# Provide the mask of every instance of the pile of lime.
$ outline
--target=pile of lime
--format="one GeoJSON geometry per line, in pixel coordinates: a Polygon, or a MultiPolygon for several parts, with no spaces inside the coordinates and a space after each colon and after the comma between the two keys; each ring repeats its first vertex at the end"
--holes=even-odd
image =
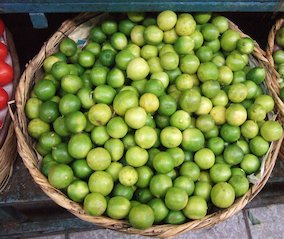
{"type": "Polygon", "coordinates": [[[275,38],[276,47],[274,52],[273,53],[273,59],[275,64],[275,68],[279,74],[280,76],[279,82],[280,90],[280,97],[283,101],[284,99],[284,49],[284,27],[282,26],[277,32],[275,38]]]}
{"type": "Polygon", "coordinates": [[[279,123],[268,119],[268,113],[274,109],[274,100],[264,92],[263,83],[266,76],[265,68],[257,66],[249,66],[249,56],[254,48],[254,41],[247,37],[241,38],[239,32],[229,29],[228,20],[222,16],[213,16],[208,13],[188,14],[168,10],[155,15],[148,15],[141,13],[129,13],[118,21],[109,18],[90,30],[89,38],[84,47],[79,47],[72,39],[66,38],[61,41],[58,52],[46,58],[43,64],[44,76],[34,85],[30,98],[26,104],[26,114],[29,120],[28,132],[36,141],[36,150],[42,156],[41,169],[52,186],[63,191],[73,201],[81,203],[86,213],[96,216],[105,215],[114,219],[127,219],[133,228],[146,229],[155,224],[181,224],[191,219],[201,219],[211,212],[213,207],[228,208],[233,204],[236,198],[242,196],[249,190],[250,184],[248,175],[259,173],[262,159],[269,150],[270,142],[277,140],[282,136],[282,128],[279,123]]]}

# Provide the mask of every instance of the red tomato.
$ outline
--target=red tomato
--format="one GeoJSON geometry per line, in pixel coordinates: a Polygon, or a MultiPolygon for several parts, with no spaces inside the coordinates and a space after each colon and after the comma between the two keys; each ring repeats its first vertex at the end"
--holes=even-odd
{"type": "Polygon", "coordinates": [[[0,90],[0,110],[4,109],[7,105],[8,101],[8,95],[6,91],[1,87],[0,90]]]}
{"type": "Polygon", "coordinates": [[[5,28],[5,25],[2,19],[0,19],[0,36],[2,36],[4,32],[5,28]]]}
{"type": "Polygon", "coordinates": [[[6,45],[4,43],[0,42],[0,59],[1,61],[5,61],[6,58],[8,54],[8,50],[6,45]]]}
{"type": "Polygon", "coordinates": [[[3,61],[0,61],[0,86],[3,86],[11,82],[12,82],[13,78],[13,68],[8,64],[3,61]]]}

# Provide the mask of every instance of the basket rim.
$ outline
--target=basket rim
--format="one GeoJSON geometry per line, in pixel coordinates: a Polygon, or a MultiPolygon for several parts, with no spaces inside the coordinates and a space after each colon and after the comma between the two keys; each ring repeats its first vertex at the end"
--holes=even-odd
{"type": "Polygon", "coordinates": [[[280,97],[280,86],[278,81],[280,77],[279,73],[276,71],[273,57],[273,53],[276,45],[275,42],[275,37],[277,32],[284,24],[284,18],[279,18],[272,27],[269,32],[268,37],[266,51],[266,57],[268,60],[271,67],[271,71],[275,72],[274,73],[274,78],[273,76],[269,85],[268,83],[268,86],[274,98],[276,105],[277,110],[279,114],[279,119],[283,125],[284,123],[284,103],[280,97]]]}
{"type": "MultiPolygon", "coordinates": [[[[133,228],[125,221],[112,219],[104,216],[98,217],[87,215],[79,204],[72,201],[60,191],[51,186],[44,175],[38,170],[39,164],[36,160],[38,159],[27,132],[27,122],[24,113],[24,106],[28,96],[27,86],[31,87],[30,83],[35,74],[34,68],[39,67],[47,52],[48,47],[52,46],[57,41],[61,39],[64,33],[70,32],[80,24],[94,17],[102,18],[106,16],[105,14],[99,15],[92,13],[84,13],[79,15],[72,20],[68,19],[61,26],[43,46],[40,51],[30,62],[21,77],[20,82],[16,91],[16,98],[17,114],[15,118],[15,130],[18,141],[18,151],[24,163],[34,180],[49,197],[58,204],[76,216],[86,221],[97,224],[97,225],[122,232],[138,234],[146,236],[154,236],[163,238],[175,236],[181,233],[191,230],[205,228],[213,225],[228,218],[245,207],[248,202],[254,198],[263,187],[268,179],[276,162],[277,156],[283,137],[278,141],[271,144],[269,155],[266,162],[264,173],[260,181],[251,187],[249,191],[242,197],[236,200],[232,206],[227,209],[219,211],[209,215],[202,219],[198,220],[190,221],[181,225],[173,225],[167,224],[161,225],[157,225],[145,230],[138,230],[133,228]]],[[[269,67],[269,62],[265,57],[265,53],[256,42],[253,55],[259,62],[262,66],[269,67]]],[[[229,21],[231,29],[238,31],[242,37],[248,37],[235,24],[229,21]]],[[[269,74],[274,74],[274,72],[269,72],[269,74]]]]}
{"type": "MultiPolygon", "coordinates": [[[[16,137],[14,131],[14,125],[12,119],[12,109],[10,112],[10,105],[8,105],[9,109],[7,113],[3,122],[3,126],[0,132],[0,193],[3,192],[7,185],[12,174],[13,169],[13,165],[17,155],[16,149],[17,149],[16,141],[16,137]]],[[[6,43],[11,57],[13,70],[14,74],[13,81],[13,87],[12,94],[10,97],[12,101],[15,97],[16,87],[20,78],[20,71],[19,60],[13,38],[12,34],[6,26],[5,31],[6,43]]]]}

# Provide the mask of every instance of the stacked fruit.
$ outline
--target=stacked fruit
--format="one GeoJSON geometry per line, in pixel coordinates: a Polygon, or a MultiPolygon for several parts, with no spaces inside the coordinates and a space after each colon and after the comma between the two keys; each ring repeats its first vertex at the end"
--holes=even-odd
{"type": "Polygon", "coordinates": [[[266,75],[265,69],[259,66],[249,67],[249,56],[255,47],[251,38],[241,38],[239,32],[229,29],[229,23],[225,17],[202,13],[193,15],[187,13],[177,14],[171,11],[163,11],[156,17],[145,15],[141,13],[132,13],[118,22],[110,19],[91,29],[85,46],[81,48],[70,38],[63,39],[59,46],[59,51],[45,59],[43,66],[45,74],[35,85],[26,106],[26,114],[29,119],[28,132],[36,141],[36,149],[43,157],[41,164],[42,171],[48,178],[50,184],[66,193],[70,199],[83,204],[86,213],[96,216],[104,214],[114,219],[128,219],[133,228],[146,229],[154,223],[182,224],[189,219],[199,219],[206,216],[212,206],[223,208],[231,207],[237,197],[243,196],[249,189],[248,175],[258,174],[262,160],[269,149],[270,142],[280,139],[283,130],[279,123],[268,119],[268,114],[274,109],[274,101],[264,90],[263,85],[266,75]]]}
{"type": "Polygon", "coordinates": [[[275,67],[279,74],[281,78],[279,79],[280,89],[280,96],[283,101],[284,99],[284,79],[283,81],[284,75],[284,50],[283,52],[284,44],[284,27],[282,27],[277,31],[276,35],[275,40],[276,45],[275,50],[273,54],[273,58],[275,65],[275,67]]]}
{"type": "Polygon", "coordinates": [[[6,46],[5,27],[4,23],[0,18],[0,129],[3,125],[3,124],[5,117],[7,113],[7,104],[10,97],[12,93],[13,87],[12,81],[13,79],[13,72],[11,56],[10,56],[7,45],[6,46]]]}

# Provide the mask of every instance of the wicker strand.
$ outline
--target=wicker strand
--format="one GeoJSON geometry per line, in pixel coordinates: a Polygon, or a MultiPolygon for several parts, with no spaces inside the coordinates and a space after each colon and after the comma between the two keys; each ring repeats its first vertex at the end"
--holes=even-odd
{"type": "MultiPolygon", "coordinates": [[[[273,142],[267,157],[263,175],[258,183],[252,186],[248,192],[242,197],[236,200],[230,208],[213,213],[200,220],[190,221],[181,225],[157,225],[145,230],[140,230],[130,227],[128,222],[120,220],[116,220],[103,216],[97,217],[91,216],[85,213],[81,205],[70,200],[60,191],[51,186],[46,178],[39,170],[40,161],[33,147],[33,143],[27,132],[27,121],[24,110],[25,105],[32,87],[36,80],[45,57],[51,54],[56,50],[55,48],[64,36],[62,32],[67,35],[71,33],[78,25],[91,19],[93,24],[99,23],[107,15],[101,15],[97,16],[92,13],[86,13],[78,16],[73,21],[69,20],[63,23],[59,30],[43,46],[38,55],[34,57],[27,67],[21,78],[19,86],[16,93],[16,99],[17,113],[15,123],[15,130],[18,140],[17,147],[24,163],[34,180],[49,197],[59,205],[66,209],[76,216],[84,220],[103,227],[127,233],[133,233],[148,236],[153,236],[162,238],[166,238],[175,236],[186,231],[199,229],[209,227],[228,218],[244,208],[249,201],[252,200],[263,187],[268,179],[274,166],[283,138],[277,142],[273,142]]],[[[267,68],[269,63],[260,47],[256,43],[253,55],[259,64],[267,68]]],[[[247,36],[240,31],[236,25],[230,22],[230,27],[238,32],[243,36],[247,36]]],[[[273,71],[268,71],[268,77],[272,77],[273,71]]]]}

